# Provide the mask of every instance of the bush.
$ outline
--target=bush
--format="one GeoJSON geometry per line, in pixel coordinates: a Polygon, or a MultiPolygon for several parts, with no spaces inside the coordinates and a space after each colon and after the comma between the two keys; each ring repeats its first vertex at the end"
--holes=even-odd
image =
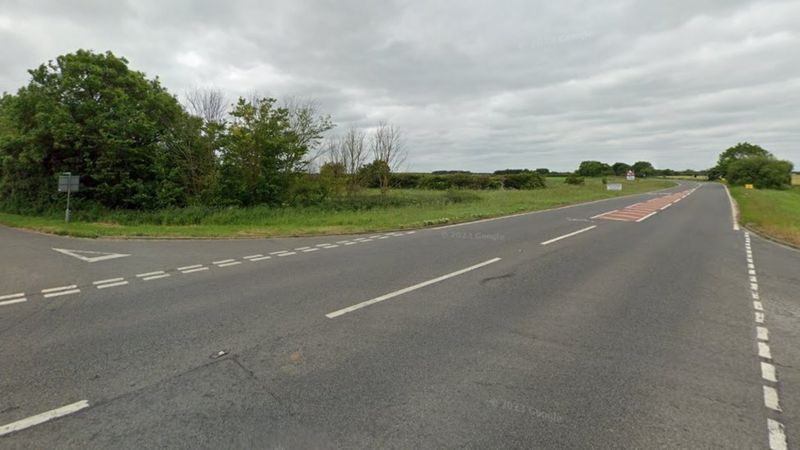
{"type": "Polygon", "coordinates": [[[581,177],[574,173],[567,175],[565,182],[566,184],[577,185],[581,185],[585,184],[585,178],[581,177]]]}
{"type": "Polygon", "coordinates": [[[480,200],[480,196],[472,192],[466,191],[448,190],[445,195],[445,199],[447,203],[465,203],[480,200]]]}
{"type": "Polygon", "coordinates": [[[525,172],[523,173],[513,174],[505,176],[504,185],[506,188],[523,190],[528,189],[534,189],[545,188],[545,179],[540,174],[533,172],[525,172]]]}
{"type": "Polygon", "coordinates": [[[772,159],[765,157],[753,157],[733,161],[728,166],[726,178],[730,184],[735,185],[753,184],[757,188],[773,188],[782,189],[791,186],[791,174],[793,166],[790,162],[772,159]]]}
{"type": "Polygon", "coordinates": [[[423,189],[440,190],[446,190],[451,188],[451,183],[449,177],[444,175],[434,175],[430,176],[427,176],[422,179],[419,185],[419,187],[423,189]]]}

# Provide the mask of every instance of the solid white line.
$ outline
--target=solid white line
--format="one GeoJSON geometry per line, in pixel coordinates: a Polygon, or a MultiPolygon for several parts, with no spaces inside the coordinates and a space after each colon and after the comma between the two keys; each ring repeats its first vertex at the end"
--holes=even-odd
{"type": "Polygon", "coordinates": [[[78,402],[26,418],[0,427],[0,436],[2,436],[34,426],[48,421],[74,413],[89,406],[88,400],[83,400],[78,402]]]}
{"type": "Polygon", "coordinates": [[[64,290],[77,288],[77,285],[71,285],[67,286],[58,287],[54,288],[44,289],[40,292],[44,293],[47,293],[64,290]]]}
{"type": "Polygon", "coordinates": [[[768,381],[777,382],[775,366],[769,363],[765,362],[761,362],[761,368],[762,378],[768,381]]]}
{"type": "Polygon", "coordinates": [[[733,228],[734,232],[740,230],[737,218],[738,214],[738,210],[735,202],[729,191],[727,186],[723,185],[730,203],[733,228]]]}
{"type": "Polygon", "coordinates": [[[0,295],[0,300],[4,300],[16,298],[25,296],[24,291],[23,293],[19,293],[1,296],[0,295]]]}
{"type": "Polygon", "coordinates": [[[163,273],[165,274],[151,276],[143,278],[144,281],[149,281],[163,278],[170,277],[170,274],[163,273]]]}
{"type": "Polygon", "coordinates": [[[672,203],[670,203],[660,208],[661,211],[665,210],[671,206],[672,206],[672,203]]]}
{"type": "Polygon", "coordinates": [[[501,258],[493,258],[493,259],[435,278],[418,284],[359,303],[327,314],[326,317],[332,319],[357,310],[392,298],[445,280],[494,263],[501,260],[501,258]]]}
{"type": "Polygon", "coordinates": [[[764,313],[760,312],[755,312],[755,322],[758,323],[764,323],[764,313]]]}
{"type": "Polygon", "coordinates": [[[47,298],[55,297],[65,295],[69,295],[77,293],[81,292],[80,291],[80,289],[73,289],[75,290],[62,291],[53,293],[45,294],[44,297],[47,298]]]}
{"type": "Polygon", "coordinates": [[[657,213],[658,212],[653,212],[635,221],[638,222],[636,223],[641,222],[651,217],[657,213]]]}
{"type": "Polygon", "coordinates": [[[264,256],[262,257],[254,258],[250,259],[251,262],[255,262],[264,260],[269,259],[271,259],[271,256],[264,256]]]}
{"type": "Polygon", "coordinates": [[[182,271],[197,268],[202,267],[201,263],[196,265],[194,265],[182,267],[177,268],[177,270],[182,271]]]}
{"type": "Polygon", "coordinates": [[[243,259],[251,260],[249,259],[259,258],[265,256],[262,254],[254,254],[256,255],[252,255],[244,256],[243,259]]]}
{"type": "Polygon", "coordinates": [[[321,250],[318,248],[310,248],[302,251],[303,252],[313,252],[321,250]]]}
{"type": "Polygon", "coordinates": [[[783,424],[779,422],[772,419],[767,419],[768,425],[769,441],[769,445],[771,450],[787,450],[787,441],[785,433],[785,428],[783,424]]]}
{"type": "Polygon", "coordinates": [[[779,403],[779,399],[777,391],[773,387],[767,386],[763,386],[764,400],[765,406],[775,411],[782,411],[779,403]]]}
{"type": "Polygon", "coordinates": [[[597,227],[596,224],[588,227],[578,230],[577,231],[560,236],[540,243],[542,245],[548,245],[557,241],[571,237],[584,232],[588,231],[597,227]]]}
{"type": "Polygon", "coordinates": [[[4,301],[0,301],[0,306],[4,306],[19,303],[26,302],[27,298],[22,297],[24,298],[19,298],[11,300],[4,301]]]}
{"type": "Polygon", "coordinates": [[[237,265],[243,263],[240,261],[234,261],[230,262],[221,264],[218,264],[218,267],[227,267],[237,265]]]}
{"type": "Polygon", "coordinates": [[[198,267],[200,268],[196,268],[188,270],[181,271],[181,273],[186,274],[203,271],[209,270],[209,268],[207,267],[198,267]]]}
{"type": "Polygon", "coordinates": [[[753,301],[753,306],[755,310],[759,311],[763,311],[763,304],[759,301],[753,301]]]}
{"type": "Polygon", "coordinates": [[[235,261],[235,259],[225,259],[227,260],[214,261],[212,262],[213,264],[218,265],[229,263],[235,261]]]}
{"type": "Polygon", "coordinates": [[[162,271],[155,271],[153,272],[144,273],[140,274],[137,274],[136,277],[141,278],[150,277],[156,275],[164,274],[166,272],[162,271]]]}
{"type": "Polygon", "coordinates": [[[769,345],[763,342],[758,342],[758,356],[767,359],[772,359],[771,351],[769,345]]]}
{"type": "Polygon", "coordinates": [[[281,257],[287,256],[294,255],[297,253],[295,252],[287,252],[285,253],[281,253],[276,256],[281,257]]]}
{"type": "Polygon", "coordinates": [[[768,341],[769,340],[769,336],[768,329],[764,327],[758,326],[757,327],[757,339],[764,341],[768,341]]]}
{"type": "Polygon", "coordinates": [[[124,280],[124,278],[112,278],[114,279],[109,279],[98,281],[93,282],[93,285],[98,285],[103,284],[112,283],[124,280]]]}

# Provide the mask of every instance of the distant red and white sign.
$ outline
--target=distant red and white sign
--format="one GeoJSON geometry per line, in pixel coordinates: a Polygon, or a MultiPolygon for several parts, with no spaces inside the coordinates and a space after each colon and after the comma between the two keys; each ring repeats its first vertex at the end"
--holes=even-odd
{"type": "Polygon", "coordinates": [[[626,176],[627,181],[634,181],[635,179],[635,175],[634,171],[630,170],[628,170],[626,176]]]}

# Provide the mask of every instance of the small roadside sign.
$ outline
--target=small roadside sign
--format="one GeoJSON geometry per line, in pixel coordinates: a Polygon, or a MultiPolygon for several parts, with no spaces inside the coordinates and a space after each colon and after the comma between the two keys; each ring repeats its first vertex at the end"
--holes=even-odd
{"type": "Polygon", "coordinates": [[[80,185],[80,175],[73,175],[69,172],[66,172],[59,175],[58,184],[58,192],[67,192],[67,202],[65,216],[65,222],[70,222],[70,196],[71,192],[78,192],[80,185]]]}
{"type": "Polygon", "coordinates": [[[634,181],[635,179],[635,175],[634,171],[630,170],[628,170],[626,176],[626,180],[629,181],[634,181]]]}
{"type": "Polygon", "coordinates": [[[745,188],[748,189],[754,189],[754,188],[753,184],[745,184],[745,188]]]}
{"type": "Polygon", "coordinates": [[[608,191],[622,191],[622,184],[620,183],[610,183],[606,185],[608,191]]]}

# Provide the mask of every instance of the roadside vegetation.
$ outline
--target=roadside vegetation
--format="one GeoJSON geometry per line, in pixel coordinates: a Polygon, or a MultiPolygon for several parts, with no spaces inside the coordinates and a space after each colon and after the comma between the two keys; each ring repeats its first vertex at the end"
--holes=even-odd
{"type": "Polygon", "coordinates": [[[85,237],[117,236],[122,237],[248,237],[293,236],[384,231],[448,224],[529,211],[533,211],[589,201],[656,190],[672,186],[672,182],[659,179],[649,179],[630,182],[618,179],[607,180],[624,184],[622,192],[607,191],[601,178],[588,178],[583,185],[564,184],[563,179],[547,180],[548,187],[531,190],[506,189],[502,190],[480,190],[460,189],[440,190],[418,189],[393,189],[383,194],[379,188],[363,189],[358,195],[337,197],[308,206],[205,207],[199,206],[175,209],[165,209],[146,212],[122,210],[112,211],[76,211],[76,220],[68,224],[63,222],[63,210],[37,216],[0,213],[0,224],[58,234],[85,237]]]}

